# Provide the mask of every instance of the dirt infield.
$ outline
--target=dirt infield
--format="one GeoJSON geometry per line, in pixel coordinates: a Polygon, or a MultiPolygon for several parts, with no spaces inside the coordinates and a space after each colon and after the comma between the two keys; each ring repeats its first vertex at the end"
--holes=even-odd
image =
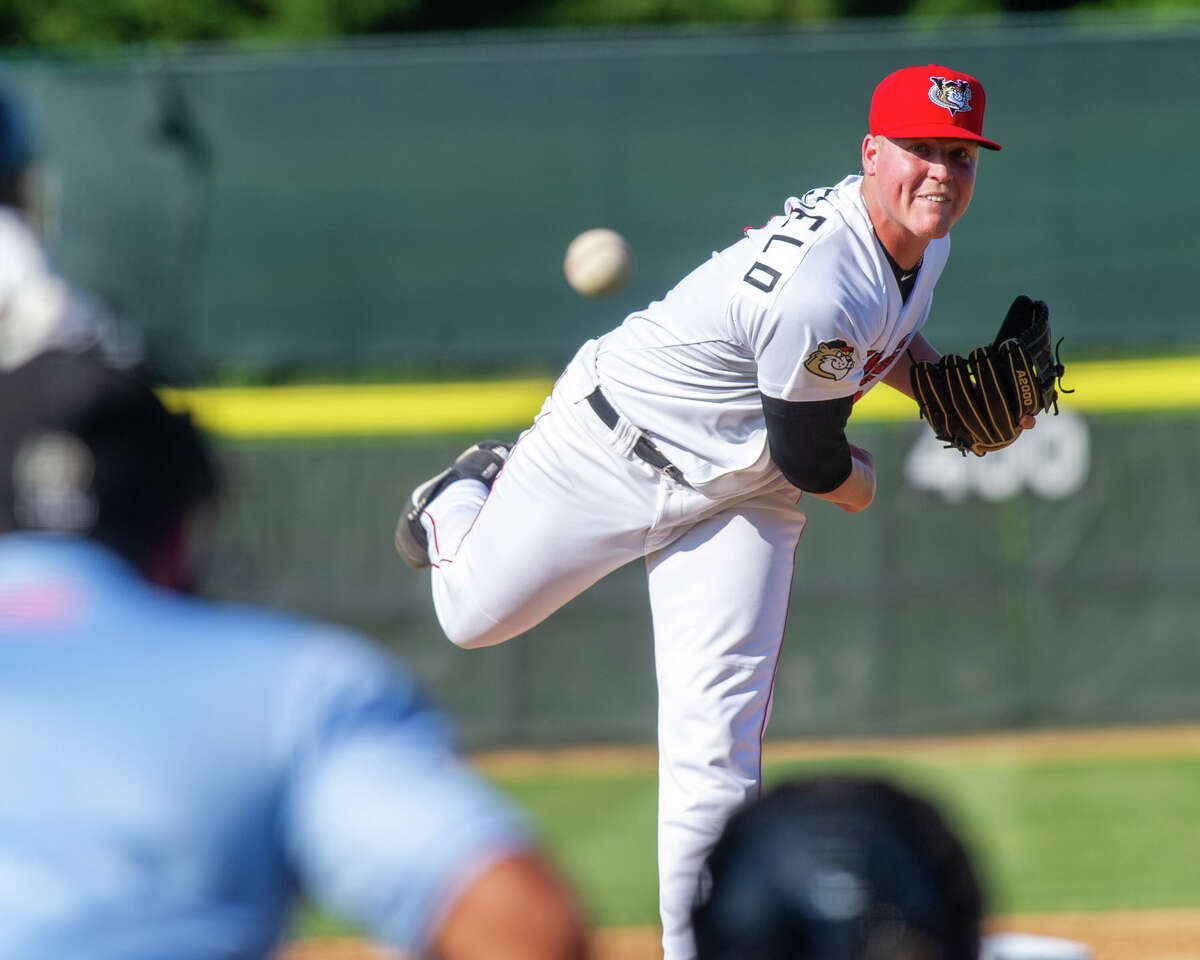
{"type": "MultiPolygon", "coordinates": [[[[1200,910],[1147,910],[1098,913],[1044,914],[999,918],[990,925],[991,930],[1030,933],[1065,938],[1086,943],[1092,948],[1094,960],[1197,960],[1200,956],[1200,910]]],[[[652,928],[613,928],[596,931],[594,960],[661,960],[657,929],[652,928]]],[[[291,944],[278,955],[277,960],[395,960],[397,953],[372,946],[362,941],[337,939],[304,941],[291,944]]]]}
{"type": "MultiPolygon", "coordinates": [[[[1060,914],[1017,916],[998,919],[990,925],[990,930],[1028,933],[1065,938],[1086,943],[1092,948],[1094,960],[1196,960],[1200,955],[1200,910],[1163,910],[1081,914],[1060,914]]],[[[595,960],[658,960],[661,956],[655,930],[619,929],[597,932],[595,960]]],[[[304,960],[320,960],[317,956],[304,960]]]]}
{"type": "MultiPolygon", "coordinates": [[[[902,756],[909,759],[962,757],[978,761],[1011,757],[1048,760],[1095,757],[1108,758],[1200,754],[1200,725],[1147,727],[1117,727],[972,734],[940,737],[873,738],[767,741],[764,746],[764,759],[771,763],[860,756],[902,756]]],[[[657,757],[655,748],[638,746],[589,746],[575,748],[517,749],[492,751],[475,755],[472,760],[490,775],[502,776],[569,774],[581,776],[654,771],[657,757]]]]}
{"type": "MultiPolygon", "coordinates": [[[[1012,757],[1044,759],[1200,754],[1200,726],[1175,726],[1148,728],[1117,728],[1019,733],[996,733],[934,738],[768,742],[765,749],[767,759],[774,762],[856,756],[952,757],[958,755],[976,760],[1012,757]]],[[[1066,938],[1086,943],[1093,949],[1093,960],[1200,960],[1200,909],[1163,909],[1023,915],[994,918],[988,928],[996,932],[1019,932],[1066,938]]],[[[499,777],[552,773],[577,776],[653,770],[657,759],[652,747],[587,747],[575,749],[497,751],[473,757],[482,770],[499,777]]],[[[595,960],[660,960],[659,933],[655,928],[601,928],[594,933],[595,960]]],[[[275,960],[393,960],[398,954],[352,939],[293,942],[280,952],[275,960]]]]}

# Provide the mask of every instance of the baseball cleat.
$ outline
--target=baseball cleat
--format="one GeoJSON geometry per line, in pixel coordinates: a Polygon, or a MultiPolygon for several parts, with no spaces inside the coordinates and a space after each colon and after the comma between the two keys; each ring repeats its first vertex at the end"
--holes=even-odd
{"type": "Polygon", "coordinates": [[[420,520],[421,513],[449,485],[457,480],[472,479],[482,482],[490,489],[511,450],[511,445],[491,440],[475,444],[463,451],[451,466],[419,485],[413,492],[396,528],[394,539],[396,549],[407,564],[417,568],[430,566],[427,534],[420,520]]]}

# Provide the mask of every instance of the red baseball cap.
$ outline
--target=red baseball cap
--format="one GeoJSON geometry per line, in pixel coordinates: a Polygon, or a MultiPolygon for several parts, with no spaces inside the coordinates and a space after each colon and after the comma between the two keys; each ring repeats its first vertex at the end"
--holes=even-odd
{"type": "Polygon", "coordinates": [[[930,137],[974,140],[987,149],[1000,150],[1000,145],[981,135],[986,97],[982,84],[973,76],[947,67],[931,64],[904,68],[885,77],[876,87],[872,97],[868,121],[870,134],[901,138],[930,137]]]}

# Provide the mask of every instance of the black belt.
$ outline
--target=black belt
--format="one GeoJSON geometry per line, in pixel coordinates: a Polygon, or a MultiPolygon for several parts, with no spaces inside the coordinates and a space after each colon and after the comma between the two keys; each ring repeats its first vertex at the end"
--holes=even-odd
{"type": "MultiPolygon", "coordinates": [[[[651,466],[661,471],[674,480],[684,485],[688,485],[681,470],[667,459],[659,449],[642,434],[632,449],[633,454],[651,466]]],[[[619,415],[602,393],[598,386],[586,399],[600,420],[610,429],[614,429],[620,420],[619,415]]]]}

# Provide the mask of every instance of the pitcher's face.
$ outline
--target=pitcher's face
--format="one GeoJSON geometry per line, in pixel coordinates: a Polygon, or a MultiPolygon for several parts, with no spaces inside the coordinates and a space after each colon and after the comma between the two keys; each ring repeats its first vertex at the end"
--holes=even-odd
{"type": "Polygon", "coordinates": [[[863,177],[871,183],[865,186],[875,200],[872,217],[881,239],[896,258],[891,241],[905,251],[919,243],[921,251],[930,240],[944,237],[967,209],[973,192],[979,147],[974,141],[963,139],[923,138],[891,138],[867,135],[863,144],[863,177]]]}

